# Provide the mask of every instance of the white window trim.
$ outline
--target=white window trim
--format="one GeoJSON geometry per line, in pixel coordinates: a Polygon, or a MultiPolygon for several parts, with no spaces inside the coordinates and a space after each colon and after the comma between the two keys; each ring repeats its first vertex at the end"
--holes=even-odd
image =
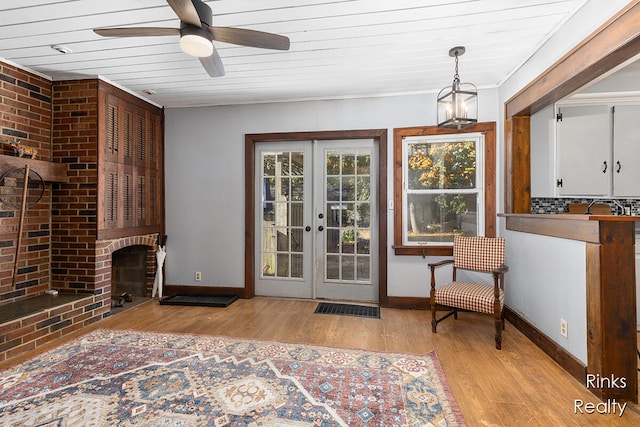
{"type": "Polygon", "coordinates": [[[470,133],[443,135],[416,136],[402,137],[402,206],[403,211],[402,226],[402,246],[452,246],[454,242],[448,242],[408,241],[408,233],[407,214],[409,211],[407,204],[407,198],[409,193],[428,194],[463,193],[475,193],[477,198],[477,224],[478,236],[483,236],[485,228],[485,203],[484,178],[485,178],[484,167],[485,137],[483,132],[470,133]],[[408,190],[408,167],[407,162],[409,145],[418,143],[453,142],[464,142],[467,141],[475,141],[476,147],[476,187],[472,189],[442,190],[438,189],[430,190],[408,190]]]}

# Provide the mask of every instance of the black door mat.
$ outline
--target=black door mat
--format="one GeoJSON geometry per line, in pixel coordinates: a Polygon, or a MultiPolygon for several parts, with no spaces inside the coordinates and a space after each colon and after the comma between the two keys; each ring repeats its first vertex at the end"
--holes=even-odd
{"type": "Polygon", "coordinates": [[[314,313],[329,314],[345,315],[369,318],[380,318],[380,309],[376,306],[367,306],[348,304],[324,303],[319,303],[314,313]]]}
{"type": "Polygon", "coordinates": [[[226,307],[238,299],[238,295],[224,295],[202,294],[192,294],[178,293],[164,298],[159,301],[160,305],[171,305],[194,306],[226,307]]]}

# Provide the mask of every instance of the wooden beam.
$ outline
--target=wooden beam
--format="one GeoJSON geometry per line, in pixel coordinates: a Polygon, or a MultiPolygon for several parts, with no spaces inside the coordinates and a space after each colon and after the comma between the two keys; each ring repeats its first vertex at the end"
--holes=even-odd
{"type": "Polygon", "coordinates": [[[524,215],[519,215],[506,215],[506,228],[509,230],[561,238],[595,243],[599,243],[599,235],[598,222],[594,221],[584,220],[584,215],[573,215],[576,219],[571,219],[569,215],[544,215],[540,214],[524,215]]]}
{"type": "Polygon", "coordinates": [[[56,163],[34,159],[4,155],[0,155],[0,173],[4,173],[11,169],[18,168],[23,168],[27,165],[29,165],[30,169],[39,174],[45,182],[59,182],[66,183],[70,181],[67,175],[67,165],[62,163],[56,163]]]}
{"type": "Polygon", "coordinates": [[[530,213],[531,209],[531,184],[530,141],[530,116],[517,116],[505,121],[505,213],[530,213]]]}
{"type": "Polygon", "coordinates": [[[637,26],[640,21],[640,0],[633,0],[623,9],[575,47],[514,96],[507,101],[505,111],[507,120],[517,115],[530,115],[561,99],[610,70],[630,59],[640,54],[640,33],[637,26]]]}
{"type": "Polygon", "coordinates": [[[613,399],[638,402],[638,395],[636,313],[635,308],[636,294],[634,240],[634,222],[621,222],[599,221],[600,229],[600,243],[587,243],[586,259],[587,311],[587,380],[584,385],[603,400],[613,399]]]}

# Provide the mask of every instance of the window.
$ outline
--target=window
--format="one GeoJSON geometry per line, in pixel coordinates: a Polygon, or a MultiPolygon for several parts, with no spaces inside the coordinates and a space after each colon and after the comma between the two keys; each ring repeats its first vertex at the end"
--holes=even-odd
{"type": "Polygon", "coordinates": [[[429,245],[452,244],[454,235],[459,234],[475,236],[483,234],[482,224],[483,216],[476,214],[483,209],[484,202],[483,191],[482,158],[483,134],[472,134],[445,136],[403,137],[403,211],[405,217],[403,221],[403,245],[429,245]]]}
{"type": "Polygon", "coordinates": [[[394,247],[396,255],[450,255],[454,236],[458,234],[495,236],[495,123],[481,123],[459,130],[448,130],[435,127],[405,128],[395,130],[394,145],[395,164],[394,177],[395,204],[394,227],[394,247]]]}

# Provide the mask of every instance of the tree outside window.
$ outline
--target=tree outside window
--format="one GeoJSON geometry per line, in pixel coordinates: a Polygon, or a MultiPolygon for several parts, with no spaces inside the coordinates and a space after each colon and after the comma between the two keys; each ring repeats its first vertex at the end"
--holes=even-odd
{"type": "Polygon", "coordinates": [[[484,199],[483,194],[482,170],[483,134],[462,134],[445,136],[407,137],[403,138],[403,224],[403,245],[451,245],[455,235],[478,235],[483,228],[483,214],[484,199]]]}

